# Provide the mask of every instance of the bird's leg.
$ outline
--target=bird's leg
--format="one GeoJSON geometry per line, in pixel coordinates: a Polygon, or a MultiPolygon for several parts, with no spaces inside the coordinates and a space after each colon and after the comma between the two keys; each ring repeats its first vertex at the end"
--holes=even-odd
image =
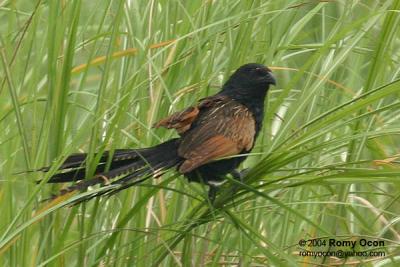
{"type": "Polygon", "coordinates": [[[219,177],[215,177],[215,179],[209,179],[207,182],[208,186],[209,184],[209,189],[208,196],[212,204],[213,202],[214,204],[215,197],[216,199],[216,194],[219,190],[221,186],[222,185],[227,181],[219,177]]]}
{"type": "MultiPolygon", "coordinates": [[[[230,173],[234,179],[240,181],[240,183],[242,183],[244,182],[243,177],[244,179],[245,174],[243,173],[246,169],[243,171],[241,171],[241,172],[235,169],[230,172],[230,173]]],[[[232,193],[232,197],[238,190],[240,186],[236,184],[234,184],[232,188],[233,189],[232,193]]],[[[235,206],[234,198],[232,198],[232,204],[235,206]]]]}
{"type": "MultiPolygon", "coordinates": [[[[236,170],[236,169],[230,172],[230,173],[233,177],[235,179],[239,181],[243,184],[244,182],[244,177],[249,173],[250,169],[246,168],[241,171],[236,170]]],[[[235,194],[241,186],[236,184],[234,185],[233,186],[233,194],[235,194]]],[[[233,203],[234,205],[234,199],[232,199],[233,203]]]]}
{"type": "Polygon", "coordinates": [[[217,191],[218,193],[219,187],[217,186],[215,186],[211,184],[209,184],[209,186],[208,197],[212,205],[214,203],[216,196],[217,191]]]}
{"type": "Polygon", "coordinates": [[[244,182],[243,178],[249,173],[250,169],[248,168],[247,168],[240,171],[236,170],[236,169],[230,172],[230,173],[233,177],[235,179],[241,182],[242,183],[244,182]]]}
{"type": "Polygon", "coordinates": [[[213,204],[216,196],[217,196],[217,193],[223,184],[227,182],[227,180],[222,177],[214,177],[214,179],[211,179],[207,180],[207,183],[209,187],[208,194],[208,198],[209,198],[211,203],[213,204]]]}
{"type": "Polygon", "coordinates": [[[233,177],[235,179],[241,182],[242,184],[243,182],[243,177],[240,171],[239,171],[235,169],[236,170],[231,171],[230,173],[233,177]]]}

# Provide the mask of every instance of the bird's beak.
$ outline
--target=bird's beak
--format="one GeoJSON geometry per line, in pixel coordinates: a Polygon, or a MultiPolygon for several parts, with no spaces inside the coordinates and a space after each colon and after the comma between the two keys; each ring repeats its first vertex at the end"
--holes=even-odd
{"type": "Polygon", "coordinates": [[[269,84],[272,84],[276,86],[276,80],[274,75],[270,72],[269,73],[268,80],[267,80],[269,84]]]}

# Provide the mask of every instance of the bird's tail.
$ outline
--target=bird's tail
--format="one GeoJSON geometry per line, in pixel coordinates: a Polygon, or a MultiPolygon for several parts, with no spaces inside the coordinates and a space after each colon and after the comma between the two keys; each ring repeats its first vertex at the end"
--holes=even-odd
{"type": "MultiPolygon", "coordinates": [[[[102,191],[84,200],[101,195],[108,194],[112,194],[120,190],[119,188],[125,188],[144,180],[152,176],[157,176],[161,174],[166,170],[180,164],[182,160],[178,155],[178,148],[180,139],[175,138],[153,147],[141,149],[117,149],[112,154],[107,151],[102,154],[98,165],[92,178],[83,180],[86,174],[86,162],[87,154],[74,154],[68,157],[59,168],[60,172],[52,176],[47,183],[61,183],[78,181],[78,182],[60,191],[59,195],[53,196],[56,197],[74,191],[81,191],[98,184],[117,184],[121,186],[109,190],[102,191]],[[109,163],[109,169],[105,168],[109,163]]],[[[46,172],[50,169],[46,167],[39,170],[46,172]]]]}

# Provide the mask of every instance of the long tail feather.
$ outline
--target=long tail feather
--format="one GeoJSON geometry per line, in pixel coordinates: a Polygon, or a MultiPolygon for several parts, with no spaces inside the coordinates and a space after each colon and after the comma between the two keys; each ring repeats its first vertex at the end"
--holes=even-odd
{"type": "MultiPolygon", "coordinates": [[[[48,183],[62,183],[79,181],[85,179],[86,173],[85,162],[83,161],[78,167],[74,168],[70,168],[63,170],[60,168],[62,171],[53,176],[49,179],[48,183]]],[[[134,159],[133,155],[141,152],[132,150],[132,157],[128,159],[112,159],[109,169],[112,170],[124,166],[129,165],[134,159]]],[[[99,165],[95,168],[95,173],[104,173],[106,166],[106,161],[104,162],[99,162],[99,165]]]]}
{"type": "MultiPolygon", "coordinates": [[[[64,162],[60,168],[63,172],[56,174],[50,178],[49,183],[60,183],[74,181],[78,182],[60,191],[60,194],[53,197],[53,199],[61,195],[74,191],[79,191],[86,190],[88,187],[100,184],[121,184],[121,188],[127,185],[131,186],[135,184],[139,181],[145,180],[152,176],[156,176],[160,173],[181,163],[182,159],[178,155],[177,150],[179,143],[179,139],[173,139],[153,147],[142,149],[116,150],[112,158],[109,170],[105,172],[105,165],[109,156],[109,152],[105,152],[102,156],[99,165],[96,169],[94,177],[86,180],[82,180],[86,176],[85,169],[86,154],[75,154],[71,156],[64,162]]],[[[102,195],[109,195],[120,191],[119,187],[103,191],[99,193],[85,197],[85,199],[79,200],[76,203],[88,200],[88,199],[102,195]]]]}
{"type": "MultiPolygon", "coordinates": [[[[84,166],[86,162],[87,154],[88,153],[77,153],[69,156],[63,163],[59,168],[61,170],[65,169],[78,168],[84,166]]],[[[132,159],[132,158],[137,156],[134,149],[115,149],[117,150],[113,151],[112,161],[120,161],[132,159]]],[[[110,151],[105,151],[102,155],[100,159],[99,164],[104,164],[107,162],[110,155],[110,151]]],[[[41,171],[45,172],[49,171],[50,167],[44,167],[38,170],[41,171]]],[[[147,149],[143,149],[141,150],[145,150],[147,149]]]]}

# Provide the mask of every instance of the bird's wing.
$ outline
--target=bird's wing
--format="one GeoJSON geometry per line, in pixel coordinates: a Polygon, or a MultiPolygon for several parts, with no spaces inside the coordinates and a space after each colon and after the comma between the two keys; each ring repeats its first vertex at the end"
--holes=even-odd
{"type": "Polygon", "coordinates": [[[182,136],[182,140],[178,150],[178,154],[185,159],[185,160],[178,170],[182,173],[187,173],[204,164],[224,157],[236,155],[244,151],[250,151],[253,146],[255,135],[255,121],[251,112],[243,105],[235,101],[228,98],[223,98],[218,100],[206,99],[199,103],[200,112],[190,129],[182,136]]]}
{"type": "Polygon", "coordinates": [[[183,134],[185,132],[190,128],[192,123],[196,118],[199,112],[199,108],[197,106],[195,107],[190,107],[182,111],[178,112],[175,113],[168,117],[163,119],[156,123],[153,127],[155,128],[164,127],[168,129],[176,129],[179,134],[183,134]]]}
{"type": "Polygon", "coordinates": [[[201,109],[207,108],[213,105],[224,98],[220,96],[211,96],[213,97],[208,97],[201,100],[198,105],[193,107],[189,107],[182,111],[177,112],[161,120],[153,125],[153,128],[157,128],[162,127],[169,129],[175,129],[181,135],[191,128],[192,123],[195,121],[201,109]]]}

